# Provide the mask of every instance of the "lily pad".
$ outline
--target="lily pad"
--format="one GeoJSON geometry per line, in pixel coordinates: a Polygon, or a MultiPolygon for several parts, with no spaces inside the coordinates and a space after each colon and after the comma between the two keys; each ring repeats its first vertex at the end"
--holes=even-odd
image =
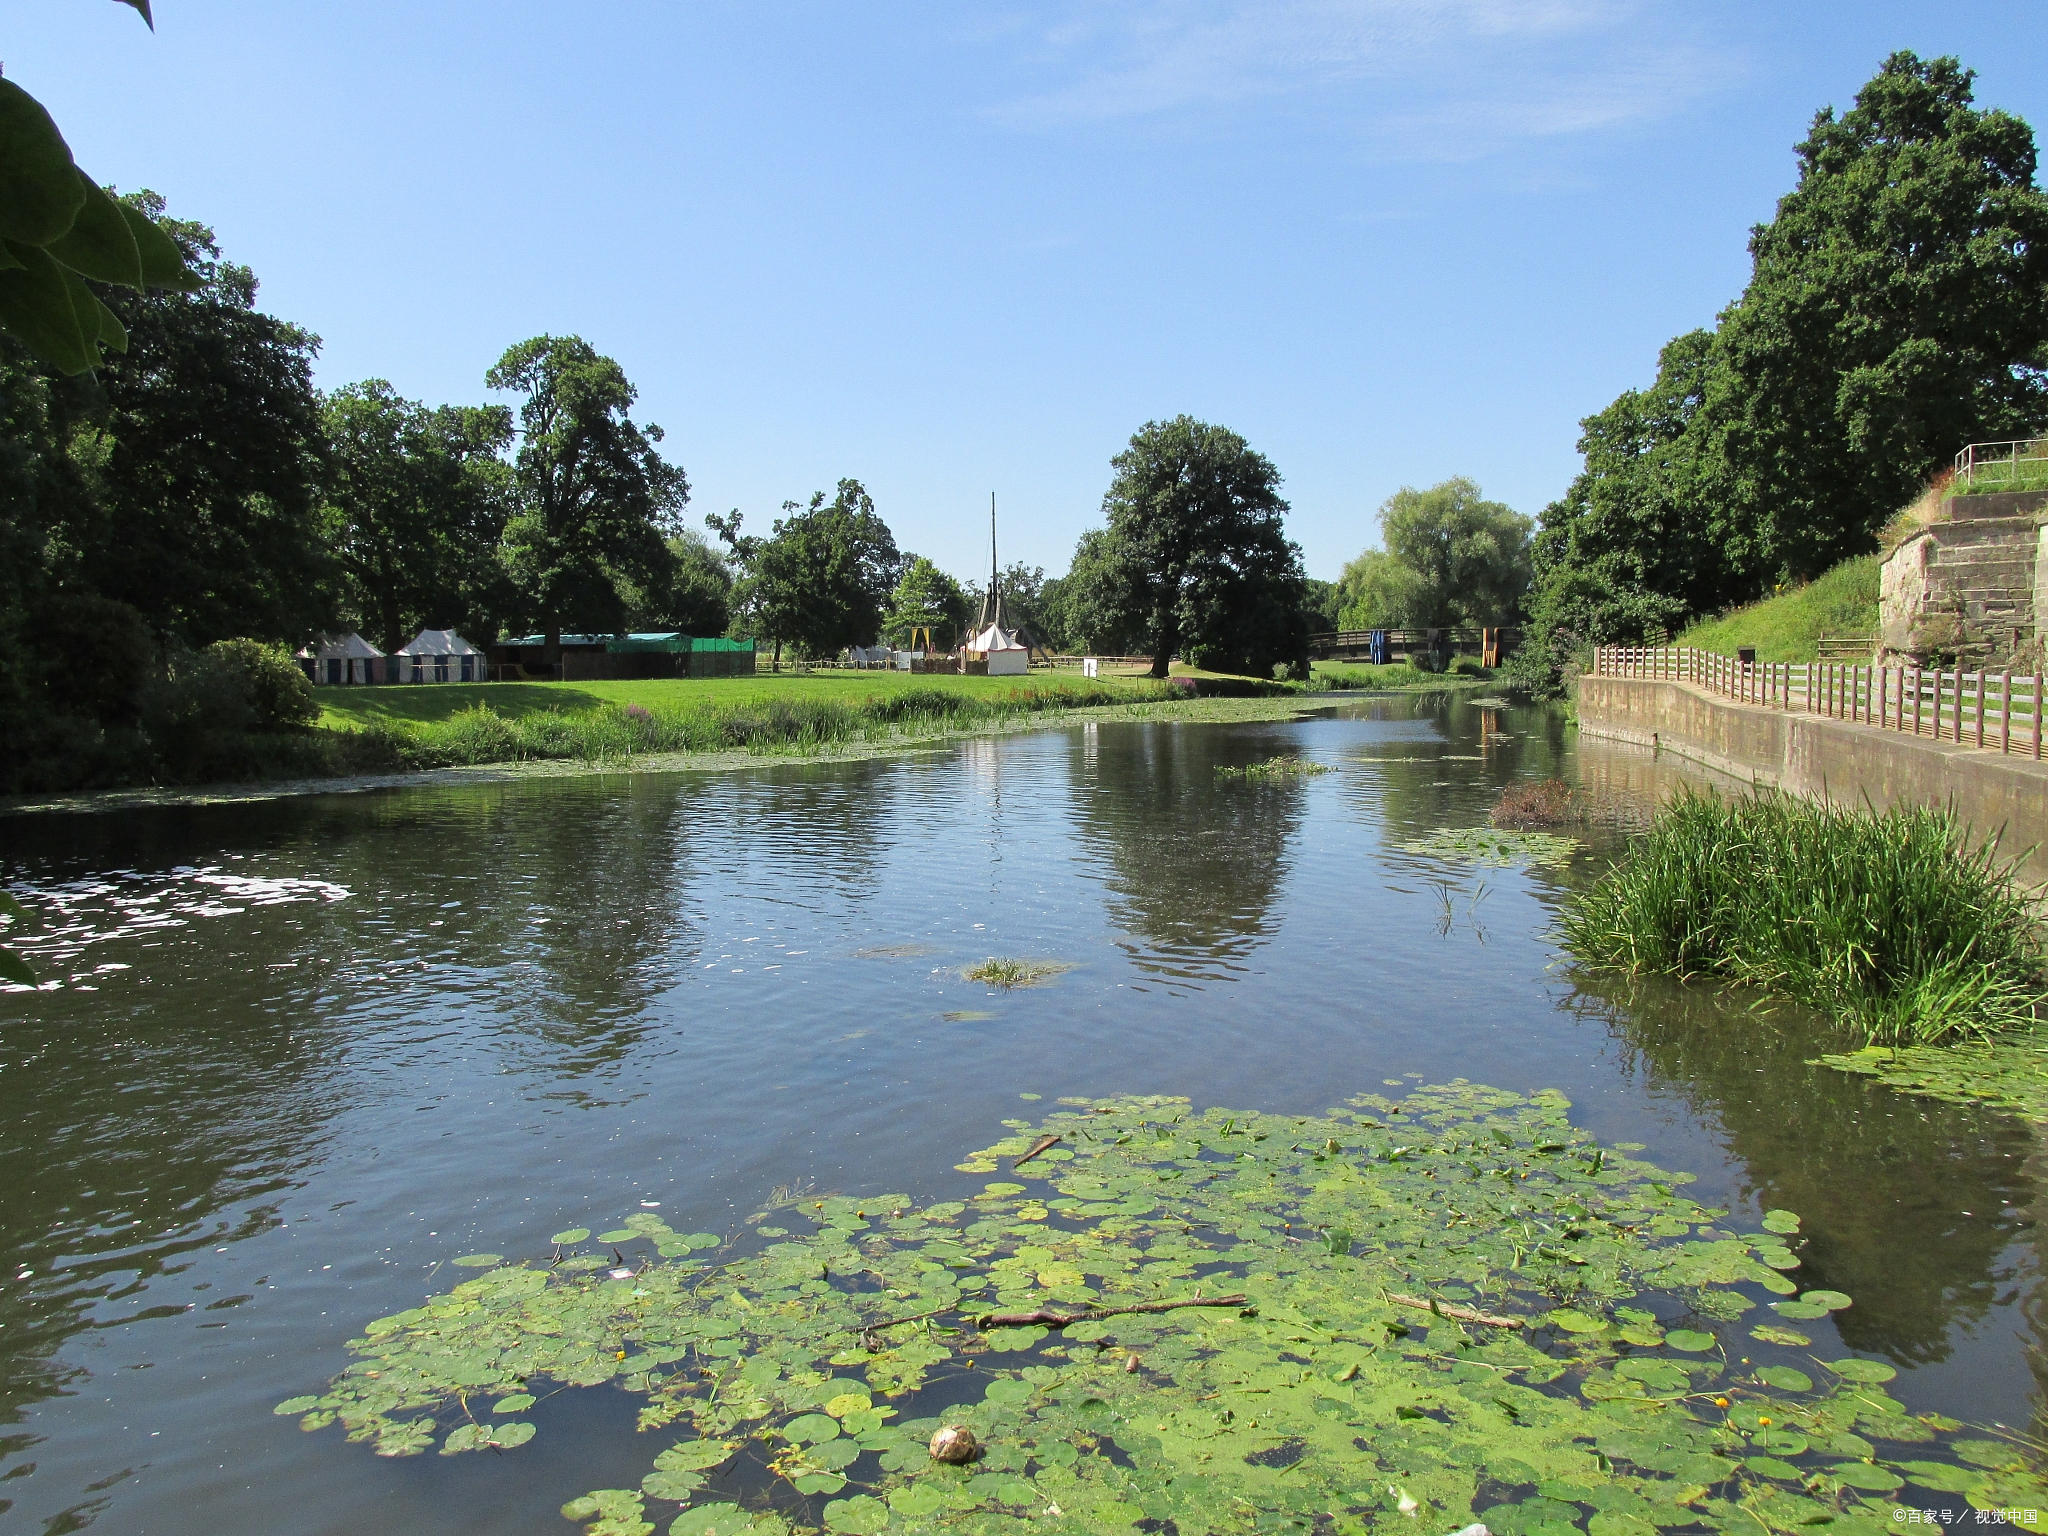
{"type": "Polygon", "coordinates": [[[1771,1308],[1785,1318],[1792,1320],[1817,1320],[1827,1316],[1830,1310],[1827,1306],[1803,1301],[1771,1302],[1771,1308]]]}
{"type": "Polygon", "coordinates": [[[1578,1334],[1590,1334],[1605,1331],[1610,1325],[1607,1320],[1576,1309],[1566,1308],[1552,1311],[1546,1319],[1552,1325],[1567,1332],[1578,1334]]]}
{"type": "Polygon", "coordinates": [[[1799,1301],[1807,1305],[1819,1306],[1829,1311],[1844,1309],[1852,1305],[1852,1300],[1847,1294],[1831,1290],[1809,1290],[1800,1294],[1799,1301]]]}
{"type": "Polygon", "coordinates": [[[1763,1214],[1761,1224],[1766,1231],[1783,1234],[1794,1234],[1799,1232],[1801,1227],[1801,1219],[1796,1213],[1781,1209],[1771,1209],[1763,1214]]]}
{"type": "Polygon", "coordinates": [[[450,1261],[455,1267],[472,1268],[485,1268],[497,1265],[503,1262],[502,1256],[497,1254],[473,1254],[455,1258],[450,1261]]]}
{"type": "Polygon", "coordinates": [[[1887,1493],[1901,1488],[1904,1480],[1888,1468],[1865,1462],[1836,1463],[1826,1469],[1828,1474],[1844,1486],[1870,1492],[1887,1493]]]}
{"type": "Polygon", "coordinates": [[[1804,1392],[1812,1390],[1813,1382],[1809,1376],[1793,1367],[1776,1365],[1758,1368],[1755,1374],[1757,1380],[1767,1385],[1793,1392],[1804,1392]]]}
{"type": "Polygon", "coordinates": [[[564,1230],[553,1235],[550,1240],[554,1245],[574,1245],[588,1240],[591,1235],[589,1228],[578,1227],[564,1230]]]}
{"type": "Polygon", "coordinates": [[[1845,1380],[1859,1383],[1880,1384],[1893,1380],[1897,1375],[1897,1369],[1887,1362],[1858,1358],[1847,1358],[1826,1363],[1829,1369],[1845,1380]]]}
{"type": "Polygon", "coordinates": [[[1716,1335],[1698,1330],[1678,1329],[1667,1331],[1665,1342],[1672,1348],[1691,1353],[1700,1353],[1713,1349],[1717,1342],[1716,1335]]]}

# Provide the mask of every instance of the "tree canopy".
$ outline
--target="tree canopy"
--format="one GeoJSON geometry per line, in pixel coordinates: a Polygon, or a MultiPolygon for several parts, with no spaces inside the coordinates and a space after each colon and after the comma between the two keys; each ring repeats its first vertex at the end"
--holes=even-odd
{"type": "Polygon", "coordinates": [[[975,612],[974,602],[956,580],[922,555],[906,555],[903,559],[902,572],[891,594],[883,632],[907,643],[913,629],[930,628],[934,646],[950,651],[958,642],[975,612]]]}
{"type": "Polygon", "coordinates": [[[400,397],[387,381],[372,380],[336,391],[324,402],[323,417],[331,458],[327,483],[331,547],[345,575],[350,609],[365,616],[382,649],[393,652],[421,626],[458,627],[483,606],[495,567],[491,557],[506,522],[509,470],[500,455],[512,437],[510,412],[504,407],[428,407],[400,397]]]}
{"type": "Polygon", "coordinates": [[[542,336],[514,345],[486,375],[487,388],[522,394],[513,482],[515,509],[504,534],[504,561],[531,622],[545,633],[552,654],[565,624],[598,631],[615,630],[624,614],[627,589],[651,590],[667,580],[672,557],[667,544],[690,494],[685,474],[659,455],[660,427],[635,425],[629,413],[637,395],[619,365],[578,337],[542,336]]]}
{"type": "Polygon", "coordinates": [[[1265,671],[1277,664],[1302,665],[1306,656],[1305,588],[1299,548],[1285,536],[1279,471],[1235,432],[1185,416],[1146,424],[1112,462],[1115,475],[1102,503],[1107,525],[1097,540],[1084,533],[1061,595],[1069,623],[1095,635],[1142,635],[1153,656],[1152,675],[1163,677],[1176,653],[1205,668],[1265,671]]]}
{"type": "Polygon", "coordinates": [[[1751,237],[1752,277],[1712,330],[1681,335],[1663,349],[1656,381],[1583,421],[1584,471],[1542,517],[1530,611],[1538,641],[1523,664],[1546,676],[1572,644],[1633,638],[1766,593],[1875,548],[1876,531],[1967,443],[2028,435],[2048,424],[2048,202],[2037,186],[2033,130],[2011,113],[1974,106],[1973,74],[1952,57],[1890,56],[1844,114],[1823,108],[1798,150],[1798,183],[1751,237]]]}
{"type": "Polygon", "coordinates": [[[875,512],[872,498],[857,479],[841,479],[830,502],[821,490],[805,506],[788,501],[767,539],[750,542],[738,535],[739,518],[709,520],[739,554],[750,556],[749,569],[738,590],[743,611],[760,636],[775,643],[777,660],[785,643],[807,656],[833,656],[850,646],[872,644],[879,636],[885,611],[899,578],[901,559],[890,529],[875,512]]]}
{"type": "Polygon", "coordinates": [[[1474,481],[1459,476],[1425,490],[1402,487],[1380,509],[1385,549],[1367,551],[1346,566],[1338,586],[1341,628],[1496,627],[1515,618],[1529,580],[1532,521],[1498,502],[1486,501],[1474,481]]]}

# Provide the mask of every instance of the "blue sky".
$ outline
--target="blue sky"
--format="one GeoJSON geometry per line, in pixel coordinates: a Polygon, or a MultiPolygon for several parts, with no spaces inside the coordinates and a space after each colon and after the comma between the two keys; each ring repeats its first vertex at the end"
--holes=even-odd
{"type": "Polygon", "coordinates": [[[968,5],[157,0],[156,35],[111,0],[14,0],[0,42],[6,73],[49,105],[83,166],[119,188],[154,187],[259,274],[264,306],[321,334],[323,388],[377,375],[428,402],[483,400],[482,374],[510,342],[544,331],[578,333],[621,361],[694,485],[693,517],[738,506],[752,527],[844,474],[864,479],[900,542],[964,574],[982,568],[988,492],[1002,503],[1005,553],[1063,571],[1077,533],[1096,520],[1111,457],[1144,420],[1186,412],[1234,427],[1281,467],[1310,574],[1328,577],[1376,536],[1378,506],[1396,489],[1462,473],[1532,515],[1571,478],[1578,419],[1649,376],[1663,341],[1712,317],[1747,277],[1746,232],[1792,184],[1792,148],[1821,104],[1845,106],[1888,51],[1953,52],[1979,71],[1978,100],[2048,122],[2048,49],[2039,3],[1656,5],[1613,0],[1214,0],[968,5]]]}

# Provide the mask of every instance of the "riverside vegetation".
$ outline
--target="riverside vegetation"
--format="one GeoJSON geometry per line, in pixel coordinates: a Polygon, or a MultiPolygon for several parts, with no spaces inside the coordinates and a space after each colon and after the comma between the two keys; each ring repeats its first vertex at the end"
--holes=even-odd
{"type": "Polygon", "coordinates": [[[335,1425],[382,1456],[511,1452],[543,1431],[547,1397],[610,1383],[639,1398],[650,1468],[637,1486],[591,1490],[562,1507],[591,1536],[729,1536],[823,1529],[842,1532],[1437,1531],[1477,1518],[1504,1536],[1649,1536],[1663,1528],[1874,1536],[1932,1489],[1981,1507],[2038,1506],[2048,1494],[2030,1442],[1908,1409],[1885,1391],[1891,1364],[1830,1354],[1806,1330],[1854,1298],[1801,1285],[1800,1217],[1774,1209],[1750,1232],[1679,1192],[1685,1180],[1575,1129],[1561,1094],[1519,1095],[1463,1082],[1362,1096],[1312,1117],[1205,1110],[1165,1096],[1082,1099],[964,1158],[961,1172],[999,1177],[970,1198],[920,1204],[907,1194],[778,1198],[737,1237],[679,1233],[644,1209],[606,1233],[566,1229],[545,1255],[457,1257],[478,1274],[415,1308],[372,1321],[349,1347],[358,1359],[325,1390],[277,1405],[309,1432],[335,1425]],[[969,1428],[985,1450],[970,1466],[935,1461],[925,1443],[945,1423],[969,1428]]]}
{"type": "Polygon", "coordinates": [[[1567,907],[1560,924],[1567,948],[1583,962],[1598,969],[1710,977],[1755,986],[1815,1008],[1862,1033],[1867,1044],[1937,1046],[2032,1027],[2047,995],[2035,897],[1991,846],[1970,849],[1966,830],[1949,810],[1853,810],[1758,790],[1734,799],[1690,791],[1673,802],[1592,889],[1567,907]]]}

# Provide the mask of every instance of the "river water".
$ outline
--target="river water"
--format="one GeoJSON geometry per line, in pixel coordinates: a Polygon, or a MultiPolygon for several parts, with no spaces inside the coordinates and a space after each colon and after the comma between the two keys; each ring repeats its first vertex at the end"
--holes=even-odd
{"type": "Polygon", "coordinates": [[[454,1255],[545,1253],[549,1234],[654,1207],[677,1231],[732,1231],[780,1185],[951,1199],[981,1183],[951,1165],[1058,1096],[1164,1092],[1237,1108],[1315,1112],[1390,1080],[1563,1089],[1583,1126],[1700,1178],[1692,1192],[1746,1214],[1790,1207],[1812,1240],[1800,1283],[1848,1291],[1856,1305],[1808,1328],[1816,1339],[1895,1361],[1909,1406],[2023,1426],[2039,1416],[2040,1274],[2030,1133],[2008,1117],[1913,1099],[1804,1063],[1821,1042],[1810,1020],[1671,985],[1631,994],[1572,982],[1547,932],[1557,906],[1688,771],[1633,749],[1579,741],[1554,711],[1481,708],[1448,696],[1378,697],[1281,724],[1092,723],[969,741],[910,757],[734,771],[588,777],[0,822],[0,876],[36,912],[36,961],[63,986],[0,999],[0,1529],[156,1533],[563,1532],[556,1506],[592,1487],[635,1484],[648,1458],[623,1392],[566,1392],[544,1403],[546,1433],[512,1455],[384,1459],[270,1413],[277,1401],[322,1390],[361,1324],[452,1284],[454,1255]],[[1579,781],[1602,808],[1589,848],[1564,869],[1486,869],[1403,851],[1434,829],[1480,825],[1503,783],[1556,775],[1579,781]],[[998,994],[959,973],[990,954],[1072,964],[1052,984],[998,994]],[[1235,786],[1214,773],[1287,752],[1329,765],[1326,776],[1235,786]]]}

